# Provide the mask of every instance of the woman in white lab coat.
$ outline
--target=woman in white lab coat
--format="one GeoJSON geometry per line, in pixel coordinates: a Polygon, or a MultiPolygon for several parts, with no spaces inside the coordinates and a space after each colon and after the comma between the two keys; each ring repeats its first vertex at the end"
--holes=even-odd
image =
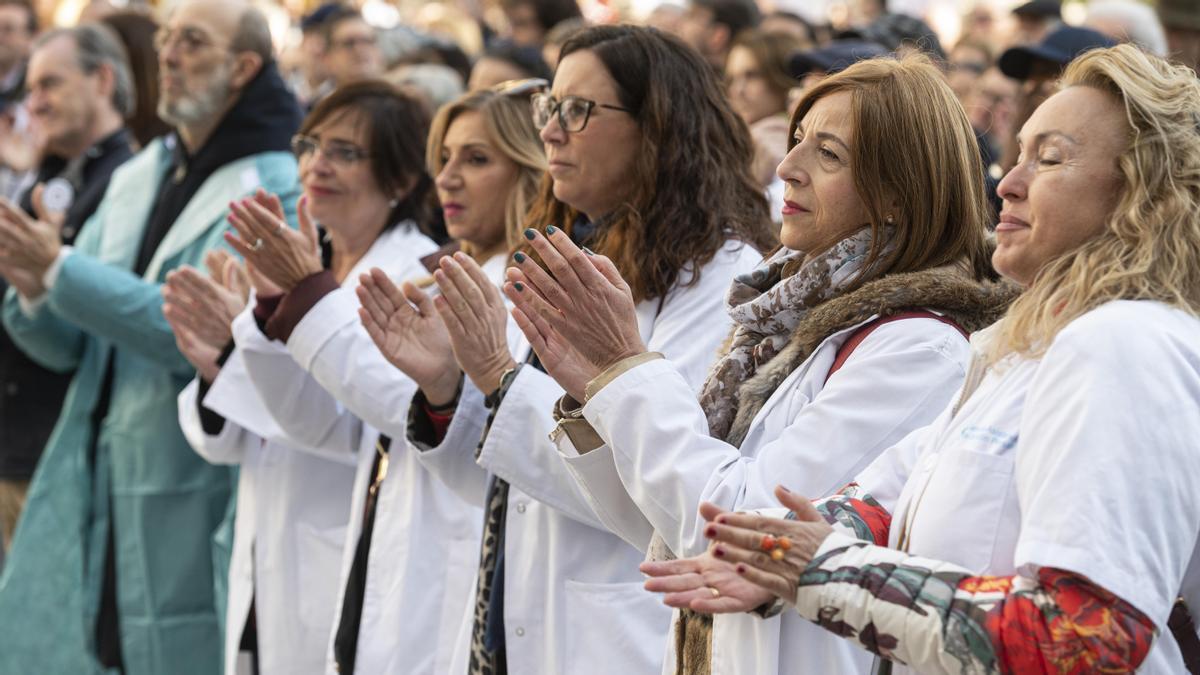
{"type": "MultiPolygon", "coordinates": [[[[304,190],[299,207],[300,232],[285,227],[280,202],[262,193],[252,202],[235,205],[233,247],[252,255],[277,247],[296,251],[295,257],[256,257],[255,305],[239,313],[246,299],[222,289],[189,269],[172,274],[164,288],[165,314],[175,330],[179,346],[197,368],[200,376],[180,395],[180,421],[196,451],[211,462],[241,466],[226,622],[226,670],[233,673],[242,644],[252,648],[261,673],[323,673],[337,601],[347,525],[359,511],[351,500],[357,457],[373,455],[378,434],[363,424],[345,423],[316,443],[300,443],[278,424],[247,370],[248,361],[286,382],[307,377],[281,345],[269,342],[260,331],[264,303],[308,269],[327,269],[334,283],[354,283],[357,273],[378,265],[397,275],[412,275],[421,268],[417,258],[436,248],[416,224],[429,181],[418,164],[406,164],[403,152],[386,155],[369,154],[365,148],[409,148],[411,159],[421,159],[425,118],[418,102],[379,82],[342,87],[321,102],[307,118],[293,142],[304,190]],[[326,230],[327,240],[318,243],[316,218],[326,230]],[[268,217],[276,222],[270,227],[260,226],[268,217]]],[[[443,583],[424,578],[422,586],[439,595],[443,583]]],[[[431,527],[447,524],[430,512],[431,527]]],[[[418,637],[430,641],[437,635],[429,630],[418,637]]],[[[471,514],[465,505],[451,513],[471,514]]],[[[460,526],[469,531],[477,524],[463,522],[460,526]]]]}
{"type": "MultiPolygon", "coordinates": [[[[632,542],[657,532],[652,559],[696,555],[707,546],[697,509],[703,500],[738,509],[771,504],[771,487],[785,479],[817,494],[831,494],[906,433],[931,421],[962,382],[969,351],[964,333],[987,326],[1000,315],[1015,291],[991,281],[985,246],[986,200],[967,117],[935,67],[917,58],[861,62],[807,91],[793,118],[793,141],[777,172],[787,185],[781,248],[763,266],[733,281],[725,309],[738,326],[697,400],[670,361],[649,354],[637,336],[628,290],[605,259],[584,255],[557,234],[533,242],[551,274],[525,263],[510,290],[543,363],[570,395],[558,405],[563,421],[558,439],[568,466],[608,526],[632,542]]],[[[668,666],[683,673],[862,672],[871,658],[793,618],[764,622],[748,616],[721,616],[716,622],[685,612],[678,621],[668,666]]]]}
{"type": "MultiPolygon", "coordinates": [[[[551,93],[534,98],[535,117],[550,162],[549,179],[528,218],[527,238],[542,232],[562,232],[613,258],[636,286],[638,331],[643,338],[679,363],[687,382],[698,387],[730,325],[720,306],[722,292],[733,278],[761,262],[761,252],[773,246],[766,204],[751,174],[752,143],[709,67],[683,44],[649,29],[622,26],[589,28],[565,44],[551,93]]],[[[451,673],[642,673],[659,671],[670,622],[668,610],[642,589],[638,567],[646,541],[634,545],[611,534],[574,485],[547,435],[554,426],[550,408],[563,390],[532,361],[525,342],[514,349],[498,338],[486,344],[475,336],[485,333],[501,336],[506,322],[504,301],[476,268],[465,262],[447,261],[438,275],[444,296],[438,302],[466,380],[456,397],[457,381],[418,380],[422,394],[414,401],[409,436],[424,462],[460,492],[486,505],[487,520],[473,605],[465,619],[451,673]]],[[[400,334],[395,344],[380,346],[401,368],[410,368],[400,334]]]]}
{"type": "Polygon", "coordinates": [[[849,489],[815,508],[797,493],[777,492],[792,518],[784,520],[705,507],[712,555],[647,567],[671,603],[709,611],[744,611],[778,596],[800,616],[898,664],[895,672],[1135,672],[1156,674],[1195,672],[1200,641],[1183,608],[1200,603],[1200,456],[1195,452],[1200,421],[1200,88],[1193,72],[1125,45],[1082,55],[1066,69],[1062,90],[1040,106],[1021,130],[1022,157],[997,188],[1004,200],[993,261],[998,271],[1027,289],[1001,322],[973,339],[974,361],[964,389],[934,423],[886,452],[849,489]]]}
{"type": "MultiPolygon", "coordinates": [[[[273,345],[302,376],[281,378],[270,368],[258,369],[258,351],[248,352],[247,361],[255,385],[279,425],[299,440],[318,441],[354,420],[400,441],[360,454],[340,606],[334,637],[334,662],[341,673],[445,673],[474,575],[482,513],[423,468],[403,441],[409,400],[416,388],[411,379],[385,361],[359,320],[359,310],[369,316],[349,290],[350,277],[342,288],[302,295],[319,279],[304,280],[285,296],[273,320],[293,324],[290,334],[274,333],[273,345]]],[[[546,82],[522,81],[467,95],[443,108],[432,122],[424,157],[445,213],[447,228],[467,259],[479,260],[498,281],[512,240],[519,237],[520,216],[533,196],[546,162],[530,120],[528,96],[546,82]]],[[[428,270],[398,275],[382,259],[363,264],[354,279],[390,291],[389,300],[408,310],[410,302],[441,326],[423,289],[431,280],[428,270]],[[399,291],[388,278],[408,279],[399,291]]],[[[446,340],[442,340],[455,379],[460,379],[446,340]]],[[[426,366],[438,361],[428,353],[419,357],[426,366]]],[[[430,266],[447,251],[426,256],[430,266]]],[[[421,319],[415,309],[406,316],[421,319]]]]}

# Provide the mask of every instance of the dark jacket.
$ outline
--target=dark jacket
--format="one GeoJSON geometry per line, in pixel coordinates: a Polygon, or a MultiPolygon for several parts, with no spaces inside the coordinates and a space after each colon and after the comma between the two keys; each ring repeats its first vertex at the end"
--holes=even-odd
{"type": "MultiPolygon", "coordinates": [[[[6,331],[0,326],[0,478],[29,480],[58,417],[71,377],[70,373],[55,373],[39,366],[15,346],[6,331]]],[[[86,152],[81,164],[75,164],[58,157],[48,157],[39,168],[36,182],[40,183],[65,174],[75,189],[75,198],[67,213],[63,229],[63,243],[71,244],[87,219],[94,213],[108,185],[112,172],[132,156],[131,138],[126,130],[122,129],[97,143],[86,152]]],[[[30,189],[20,198],[20,204],[27,213],[34,216],[30,189]]],[[[8,285],[0,278],[0,295],[8,285]]]]}

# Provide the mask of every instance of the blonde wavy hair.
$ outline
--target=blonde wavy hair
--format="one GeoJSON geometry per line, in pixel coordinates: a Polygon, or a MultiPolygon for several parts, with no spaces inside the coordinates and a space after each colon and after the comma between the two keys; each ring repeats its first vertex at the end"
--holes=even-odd
{"type": "MultiPolygon", "coordinates": [[[[427,143],[426,162],[430,175],[436,177],[444,165],[442,154],[445,135],[451,123],[464,112],[473,111],[481,114],[489,141],[500,152],[518,165],[519,173],[515,188],[508,194],[503,207],[505,230],[504,240],[509,251],[514,250],[521,241],[525,214],[538,192],[541,177],[547,168],[543,145],[532,122],[530,95],[512,95],[490,90],[483,90],[466,94],[441,108],[433,119],[427,143]]],[[[462,250],[473,257],[480,253],[464,242],[462,250]]]]}
{"type": "Polygon", "coordinates": [[[1117,159],[1118,170],[1124,179],[1119,199],[1101,234],[1044,266],[1030,286],[1010,308],[990,353],[992,363],[1011,352],[1032,358],[1041,356],[1064,326],[1089,311],[1112,300],[1155,300],[1200,316],[1200,84],[1192,70],[1148,54],[1129,44],[1090,52],[1076,59],[1066,70],[1061,82],[1063,87],[1091,87],[1111,94],[1123,105],[1129,125],[1129,142],[1117,159]]]}

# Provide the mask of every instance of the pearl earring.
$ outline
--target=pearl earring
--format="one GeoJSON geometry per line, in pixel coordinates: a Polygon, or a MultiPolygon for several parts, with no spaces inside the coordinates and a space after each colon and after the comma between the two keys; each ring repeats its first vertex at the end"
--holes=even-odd
{"type": "Polygon", "coordinates": [[[888,224],[894,224],[894,216],[890,213],[886,215],[885,219],[888,224]]]}

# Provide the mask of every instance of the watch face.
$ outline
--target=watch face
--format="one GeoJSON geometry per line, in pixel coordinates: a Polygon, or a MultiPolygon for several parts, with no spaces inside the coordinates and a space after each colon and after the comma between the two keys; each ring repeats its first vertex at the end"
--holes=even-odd
{"type": "Polygon", "coordinates": [[[74,190],[67,180],[60,178],[56,178],[47,182],[42,192],[42,205],[48,211],[54,213],[62,213],[69,209],[74,199],[74,190]]]}

